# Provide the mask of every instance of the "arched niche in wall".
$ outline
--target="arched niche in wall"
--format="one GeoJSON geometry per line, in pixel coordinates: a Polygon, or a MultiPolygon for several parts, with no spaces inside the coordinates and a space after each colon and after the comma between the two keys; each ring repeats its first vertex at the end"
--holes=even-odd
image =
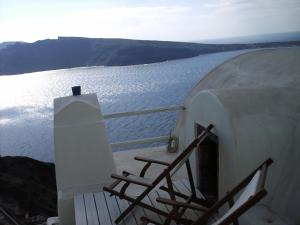
{"type": "MultiPolygon", "coordinates": [[[[214,133],[210,132],[206,139],[198,145],[196,152],[196,165],[197,187],[204,196],[209,202],[213,203],[218,200],[218,188],[219,180],[218,182],[219,174],[219,163],[218,142],[218,138],[214,133]]],[[[195,133],[197,137],[205,128],[199,124],[197,122],[195,125],[195,133]]]]}

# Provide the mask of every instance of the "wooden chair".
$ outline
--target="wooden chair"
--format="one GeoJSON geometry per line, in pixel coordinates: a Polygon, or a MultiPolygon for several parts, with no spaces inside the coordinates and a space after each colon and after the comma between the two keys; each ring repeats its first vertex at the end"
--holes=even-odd
{"type": "MultiPolygon", "coordinates": [[[[175,200],[162,198],[157,198],[157,202],[173,206],[173,208],[164,223],[164,225],[169,225],[173,220],[178,224],[205,225],[203,224],[220,225],[226,225],[231,224],[238,225],[238,218],[250,208],[263,198],[267,193],[264,187],[265,182],[267,173],[268,166],[274,162],[270,157],[239,184],[229,192],[228,192],[226,196],[214,204],[211,208],[207,208],[200,205],[182,203],[175,200]],[[204,213],[196,221],[192,221],[182,218],[182,211],[187,209],[191,209],[201,211],[204,213]],[[226,203],[228,203],[230,208],[220,217],[216,221],[212,221],[212,217],[216,216],[219,209],[226,203]],[[238,199],[234,203],[234,196],[241,192],[243,188],[245,190],[240,194],[238,199]]],[[[142,217],[141,220],[143,225],[161,225],[161,224],[148,218],[142,217]]]]}
{"type": "Polygon", "coordinates": [[[167,218],[168,213],[152,206],[142,201],[152,190],[159,187],[163,190],[168,192],[171,199],[175,199],[175,196],[179,196],[186,199],[186,203],[195,202],[204,204],[206,203],[204,199],[201,199],[196,196],[196,191],[193,179],[190,165],[189,158],[195,147],[205,139],[214,125],[209,125],[184,151],[177,156],[173,162],[169,163],[157,160],[140,157],[135,157],[135,161],[136,160],[142,161],[146,163],[139,175],[134,175],[128,172],[124,171],[122,175],[112,174],[111,177],[116,180],[109,186],[105,186],[103,190],[108,192],[112,195],[118,196],[120,199],[124,199],[130,202],[129,207],[125,209],[115,221],[117,224],[127,215],[138,205],[154,212],[167,218]],[[186,166],[192,194],[189,196],[183,194],[175,191],[173,188],[171,177],[185,164],[186,166]],[[165,166],[166,168],[154,179],[144,178],[147,171],[152,164],[156,164],[165,166]],[[133,196],[127,193],[130,188],[133,184],[143,188],[142,192],[136,196],[133,196]],[[166,178],[167,187],[161,185],[165,183],[166,178]]]}

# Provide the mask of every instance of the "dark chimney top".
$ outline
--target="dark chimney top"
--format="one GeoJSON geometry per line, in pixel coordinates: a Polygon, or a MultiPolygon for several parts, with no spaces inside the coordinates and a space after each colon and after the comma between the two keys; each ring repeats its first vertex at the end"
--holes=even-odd
{"type": "Polygon", "coordinates": [[[81,86],[75,86],[71,88],[73,89],[72,90],[73,96],[76,96],[81,95],[81,86]]]}

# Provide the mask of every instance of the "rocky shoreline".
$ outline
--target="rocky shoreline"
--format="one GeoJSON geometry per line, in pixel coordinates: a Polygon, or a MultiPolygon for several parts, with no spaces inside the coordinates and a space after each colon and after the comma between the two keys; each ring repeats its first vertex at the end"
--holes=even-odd
{"type": "MultiPolygon", "coordinates": [[[[45,224],[47,218],[53,216],[57,216],[57,198],[55,174],[55,168],[53,163],[48,163],[35,160],[27,157],[13,156],[0,157],[0,207],[3,209],[17,221],[21,224],[26,225],[36,225],[45,224]]],[[[8,224],[7,219],[0,215],[0,224],[8,224]]]]}

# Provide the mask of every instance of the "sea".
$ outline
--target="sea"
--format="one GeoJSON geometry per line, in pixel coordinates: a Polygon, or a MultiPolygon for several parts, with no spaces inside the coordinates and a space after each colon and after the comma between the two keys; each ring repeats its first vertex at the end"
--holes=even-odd
{"type": "MultiPolygon", "coordinates": [[[[53,130],[53,99],[71,95],[71,87],[81,85],[82,94],[96,93],[103,114],[114,113],[183,105],[186,97],[193,87],[211,70],[222,63],[249,50],[235,51],[201,55],[196,57],[142,65],[104,67],[98,66],[56,70],[22,74],[5,76],[0,76],[0,156],[28,156],[42,161],[53,162],[54,157],[53,130]]],[[[162,112],[159,113],[105,120],[110,143],[168,135],[172,132],[179,112],[162,112]]],[[[156,146],[166,143],[154,143],[146,146],[156,146]]],[[[128,148],[117,148],[112,151],[128,150],[128,148]]],[[[132,146],[131,148],[147,147],[143,146],[132,146]]]]}

